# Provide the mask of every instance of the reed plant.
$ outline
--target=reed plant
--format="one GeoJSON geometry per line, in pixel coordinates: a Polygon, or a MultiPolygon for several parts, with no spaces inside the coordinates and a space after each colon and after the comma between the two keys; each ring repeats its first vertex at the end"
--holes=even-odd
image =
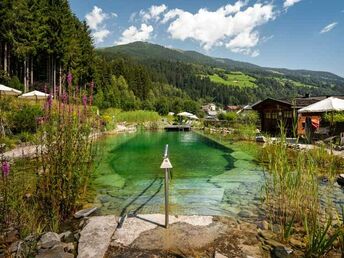
{"type": "Polygon", "coordinates": [[[299,152],[295,155],[293,151],[289,150],[286,141],[286,133],[282,122],[280,128],[281,135],[277,142],[267,144],[262,150],[260,158],[264,161],[269,172],[266,177],[266,182],[263,188],[264,203],[266,208],[266,214],[271,223],[278,226],[278,235],[281,241],[287,241],[293,235],[294,231],[304,231],[297,237],[302,237],[306,245],[305,254],[307,257],[320,256],[326,254],[333,246],[334,242],[339,240],[343,233],[343,230],[334,230],[332,227],[332,218],[337,211],[333,204],[333,200],[329,199],[324,202],[324,197],[320,195],[330,196],[333,188],[331,183],[324,189],[320,189],[319,182],[319,175],[324,175],[332,176],[341,162],[331,156],[325,149],[319,149],[309,152],[310,151],[299,152]]]}

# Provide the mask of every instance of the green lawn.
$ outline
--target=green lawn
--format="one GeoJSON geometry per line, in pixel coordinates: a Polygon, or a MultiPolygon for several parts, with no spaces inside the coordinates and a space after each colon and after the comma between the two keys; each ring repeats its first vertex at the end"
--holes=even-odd
{"type": "Polygon", "coordinates": [[[314,88],[315,86],[304,84],[300,82],[289,79],[284,78],[280,78],[276,77],[275,79],[277,80],[284,85],[285,85],[286,82],[292,83],[295,87],[301,87],[314,88]]]}
{"type": "Polygon", "coordinates": [[[212,82],[213,82],[229,86],[244,88],[247,87],[256,87],[255,81],[256,79],[250,76],[240,72],[231,72],[226,74],[227,78],[228,79],[225,79],[221,77],[217,74],[211,75],[208,76],[212,82]]]}

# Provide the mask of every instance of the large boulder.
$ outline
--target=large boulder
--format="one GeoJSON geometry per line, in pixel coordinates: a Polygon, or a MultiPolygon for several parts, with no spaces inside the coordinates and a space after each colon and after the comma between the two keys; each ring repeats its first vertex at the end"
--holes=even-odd
{"type": "Polygon", "coordinates": [[[87,225],[83,229],[80,233],[80,236],[78,248],[78,258],[103,258],[110,244],[111,238],[114,233],[116,229],[117,225],[116,217],[111,215],[112,216],[101,216],[91,217],[87,225]]]}

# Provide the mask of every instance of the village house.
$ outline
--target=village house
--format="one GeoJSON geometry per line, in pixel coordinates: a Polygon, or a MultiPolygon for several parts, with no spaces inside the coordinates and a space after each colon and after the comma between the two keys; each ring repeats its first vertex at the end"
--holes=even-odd
{"type": "Polygon", "coordinates": [[[218,112],[216,110],[216,105],[214,103],[210,103],[208,104],[207,104],[203,106],[202,107],[202,111],[206,112],[205,113],[205,119],[209,119],[212,120],[217,119],[218,112]]]}

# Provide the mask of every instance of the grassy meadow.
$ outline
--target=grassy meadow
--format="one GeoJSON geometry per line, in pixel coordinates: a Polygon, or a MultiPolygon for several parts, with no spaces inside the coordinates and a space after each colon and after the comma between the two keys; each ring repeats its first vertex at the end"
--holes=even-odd
{"type": "Polygon", "coordinates": [[[231,72],[229,73],[225,73],[222,77],[217,73],[208,76],[212,82],[225,85],[227,86],[243,88],[251,88],[256,87],[255,81],[256,79],[252,77],[241,72],[231,72]]]}

